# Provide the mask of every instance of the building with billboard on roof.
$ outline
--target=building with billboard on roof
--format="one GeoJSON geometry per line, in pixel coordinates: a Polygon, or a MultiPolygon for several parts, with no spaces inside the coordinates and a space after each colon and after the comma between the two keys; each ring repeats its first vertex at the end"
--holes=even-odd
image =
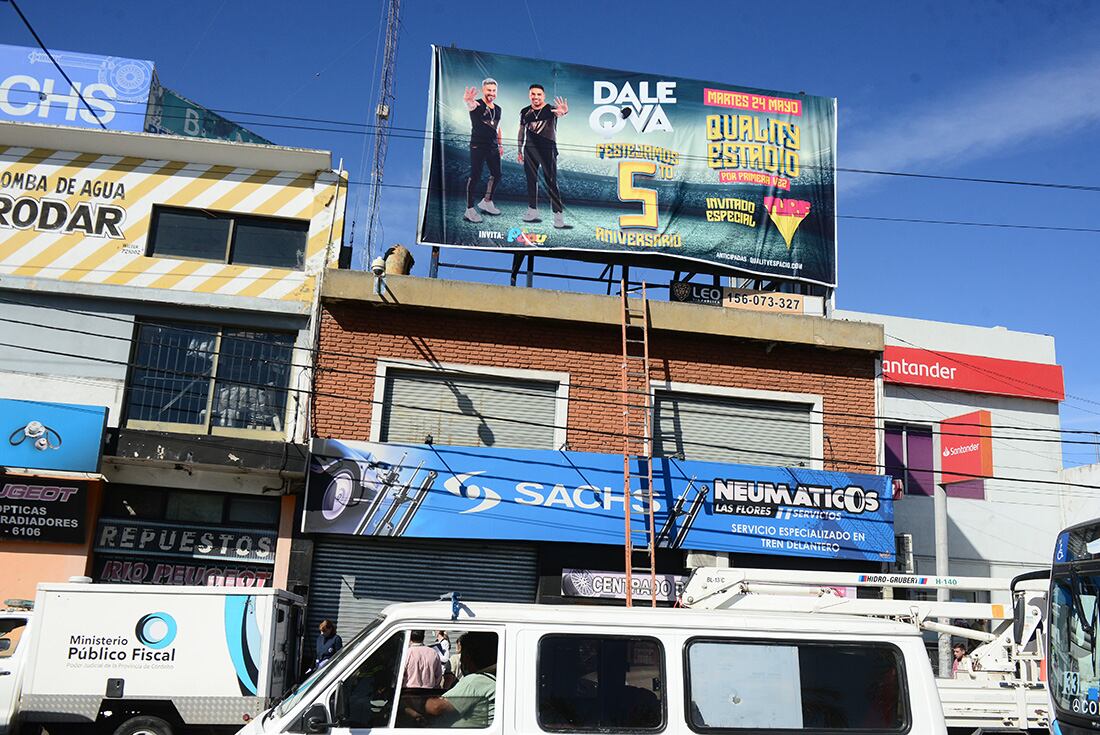
{"type": "Polygon", "coordinates": [[[288,585],[294,489],[303,476],[317,283],[326,266],[335,263],[342,233],[347,177],[333,170],[328,152],[93,129],[0,122],[0,319],[4,320],[0,399],[19,399],[5,414],[13,445],[2,453],[5,498],[22,509],[0,534],[0,587],[7,596],[30,596],[36,583],[89,574],[96,581],[168,584],[288,585]],[[83,436],[91,446],[76,464],[60,462],[83,436]],[[44,532],[36,536],[21,530],[34,515],[44,532]],[[80,532],[58,533],[78,522],[80,532]]]}

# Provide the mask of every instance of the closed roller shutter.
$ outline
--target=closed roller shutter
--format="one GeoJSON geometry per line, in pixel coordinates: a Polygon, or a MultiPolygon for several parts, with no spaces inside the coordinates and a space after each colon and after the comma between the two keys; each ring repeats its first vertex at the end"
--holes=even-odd
{"type": "Polygon", "coordinates": [[[537,551],[534,545],[471,541],[379,538],[349,539],[321,538],[314,545],[308,616],[311,646],[319,624],[326,618],[334,620],[342,637],[347,641],[386,606],[395,602],[435,600],[444,594],[457,590],[465,601],[515,602],[534,603],[537,583],[537,551]]]}
{"type": "Polygon", "coordinates": [[[780,466],[810,466],[813,414],[811,405],[708,396],[660,391],[656,395],[655,452],[659,457],[680,453],[688,460],[780,466]]]}
{"type": "Polygon", "coordinates": [[[558,383],[549,382],[436,373],[413,370],[388,370],[387,375],[380,441],[422,443],[427,435],[431,435],[435,444],[469,446],[497,446],[513,448],[554,449],[554,429],[558,383]]]}

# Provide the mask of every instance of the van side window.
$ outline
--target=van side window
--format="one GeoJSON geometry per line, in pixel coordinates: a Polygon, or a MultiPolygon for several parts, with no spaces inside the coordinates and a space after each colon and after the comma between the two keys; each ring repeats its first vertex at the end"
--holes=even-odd
{"type": "Polygon", "coordinates": [[[406,654],[397,714],[395,723],[397,728],[423,728],[484,729],[494,721],[498,671],[499,639],[498,633],[487,631],[435,630],[414,630],[409,632],[409,645],[406,654]]]}
{"type": "Polygon", "coordinates": [[[388,727],[397,687],[397,679],[405,638],[404,632],[393,635],[367,658],[341,685],[344,702],[344,715],[338,725],[351,728],[369,728],[388,727]]]}
{"type": "Polygon", "coordinates": [[[546,635],[539,642],[537,672],[537,710],[540,727],[547,732],[663,730],[665,719],[663,650],[659,640],[652,638],[618,636],[546,635]]]}
{"type": "Polygon", "coordinates": [[[15,653],[27,624],[27,620],[23,618],[12,618],[0,620],[0,659],[13,657],[15,653]]]}
{"type": "Polygon", "coordinates": [[[695,639],[687,645],[687,714],[690,727],[697,732],[750,729],[793,730],[865,730],[903,732],[910,726],[901,651],[889,644],[866,644],[786,642],[758,642],[695,639]]]}

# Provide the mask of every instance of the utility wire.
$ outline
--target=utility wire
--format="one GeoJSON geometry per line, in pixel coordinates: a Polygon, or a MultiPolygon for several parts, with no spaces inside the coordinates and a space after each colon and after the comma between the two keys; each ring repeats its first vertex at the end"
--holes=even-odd
{"type": "MultiPolygon", "coordinates": [[[[0,303],[67,312],[71,314],[108,320],[131,326],[135,324],[164,327],[204,337],[210,333],[187,328],[187,323],[153,319],[131,319],[0,297],[0,303]]],[[[290,350],[313,354],[318,358],[350,358],[366,362],[381,362],[393,367],[425,368],[423,363],[318,348],[290,346],[290,350]]],[[[134,342],[140,345],[165,345],[155,340],[133,339],[129,337],[3,317],[0,322],[118,341],[134,342]]],[[[309,371],[367,377],[375,376],[359,370],[293,361],[253,357],[252,361],[309,371]]],[[[1055,429],[1051,427],[1034,427],[1006,424],[960,422],[952,425],[1018,431],[1100,436],[1100,431],[1055,429]]],[[[917,421],[910,417],[886,416],[853,412],[829,411],[807,408],[806,413],[898,423],[912,424],[917,421]]],[[[844,428],[880,430],[874,423],[860,425],[807,421],[801,419],[774,417],[767,418],[744,414],[723,414],[728,417],[757,418],[784,423],[796,423],[844,428]]],[[[1023,436],[1002,436],[993,438],[1006,441],[1027,441],[1045,443],[1098,446],[1100,442],[1023,436]]],[[[605,393],[649,396],[648,392],[587,384],[570,381],[570,388],[605,393]]],[[[555,400],[567,400],[572,403],[638,408],[643,405],[614,401],[555,396],[555,400]]],[[[439,373],[489,378],[482,370],[439,367],[439,373]]],[[[542,396],[541,392],[512,388],[493,387],[488,389],[498,393],[522,396],[542,396]]],[[[268,347],[273,346],[269,340],[233,334],[231,341],[256,343],[268,347]]],[[[217,351],[188,346],[188,353],[215,355],[217,351]]],[[[974,435],[932,429],[931,434],[972,437],[974,435]]],[[[710,413],[679,409],[682,413],[705,415],[710,413]]],[[[246,332],[256,332],[253,328],[239,327],[246,332]]],[[[941,354],[944,359],[954,360],[951,355],[941,354]]],[[[429,377],[419,382],[433,382],[429,377]]],[[[160,368],[144,366],[152,371],[160,368]]]]}
{"type": "Polygon", "coordinates": [[[108,130],[97,113],[89,104],[78,87],[73,82],[51,53],[20,8],[15,0],[2,0],[10,3],[28,30],[34,38],[38,45],[51,61],[53,65],[68,83],[70,87],[103,130],[108,130]]]}
{"type": "MultiPolygon", "coordinates": [[[[312,398],[321,397],[375,406],[387,406],[442,415],[469,416],[466,412],[395,403],[358,396],[347,396],[342,394],[303,388],[274,388],[267,384],[215,376],[205,373],[149,367],[134,362],[87,355],[76,355],[60,351],[4,342],[0,342],[0,347],[134,368],[156,373],[258,388],[271,392],[304,394],[312,398]]],[[[877,471],[883,464],[848,458],[835,457],[829,458],[812,456],[680,439],[679,444],[770,457],[777,457],[826,464],[871,468],[877,471]]],[[[624,440],[644,440],[645,437],[602,429],[564,426],[516,418],[479,414],[480,419],[586,434],[592,434],[624,440]]],[[[967,478],[1095,490],[1100,490],[1100,485],[1053,480],[985,475],[958,471],[950,474],[967,478]]],[[[934,468],[907,467],[908,472],[934,472],[934,468]]]]}
{"type": "MultiPolygon", "coordinates": [[[[835,170],[839,172],[945,181],[1095,192],[1100,192],[1100,185],[1091,185],[1011,179],[955,176],[925,173],[858,168],[817,166],[804,164],[802,168],[813,170],[835,170]]],[[[284,125],[261,121],[244,121],[241,125],[257,125],[275,128],[362,135],[374,135],[373,130],[379,126],[369,123],[276,114],[217,108],[206,108],[213,112],[224,115],[242,115],[275,119],[318,123],[328,125],[341,125],[361,129],[351,130],[309,126],[284,125]]],[[[427,128],[392,126],[389,130],[415,133],[419,135],[394,135],[391,131],[391,137],[425,141],[433,139],[427,128]]],[[[558,149],[594,153],[597,148],[593,145],[558,143],[558,149]]],[[[454,140],[468,142],[471,135],[458,133],[445,134],[439,133],[440,140],[454,140]]],[[[679,157],[685,160],[707,160],[706,156],[681,153],[679,157]]],[[[146,115],[142,112],[119,110],[116,114],[146,115]]],[[[12,89],[9,93],[26,93],[30,90],[12,89]]],[[[166,119],[183,116],[177,115],[165,115],[166,119]]],[[[362,185],[369,185],[370,182],[355,182],[362,185]]],[[[10,2],[15,0],[0,0],[10,2]]]]}

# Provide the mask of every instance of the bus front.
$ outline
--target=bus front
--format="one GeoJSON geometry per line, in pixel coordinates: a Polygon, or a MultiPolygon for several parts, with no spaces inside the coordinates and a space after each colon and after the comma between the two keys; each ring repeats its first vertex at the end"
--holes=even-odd
{"type": "Polygon", "coordinates": [[[1097,647],[1100,634],[1100,519],[1068,528],[1058,535],[1051,572],[1050,605],[1048,645],[1049,690],[1053,709],[1055,735],[1073,735],[1100,730],[1100,662],[1097,647]]]}

